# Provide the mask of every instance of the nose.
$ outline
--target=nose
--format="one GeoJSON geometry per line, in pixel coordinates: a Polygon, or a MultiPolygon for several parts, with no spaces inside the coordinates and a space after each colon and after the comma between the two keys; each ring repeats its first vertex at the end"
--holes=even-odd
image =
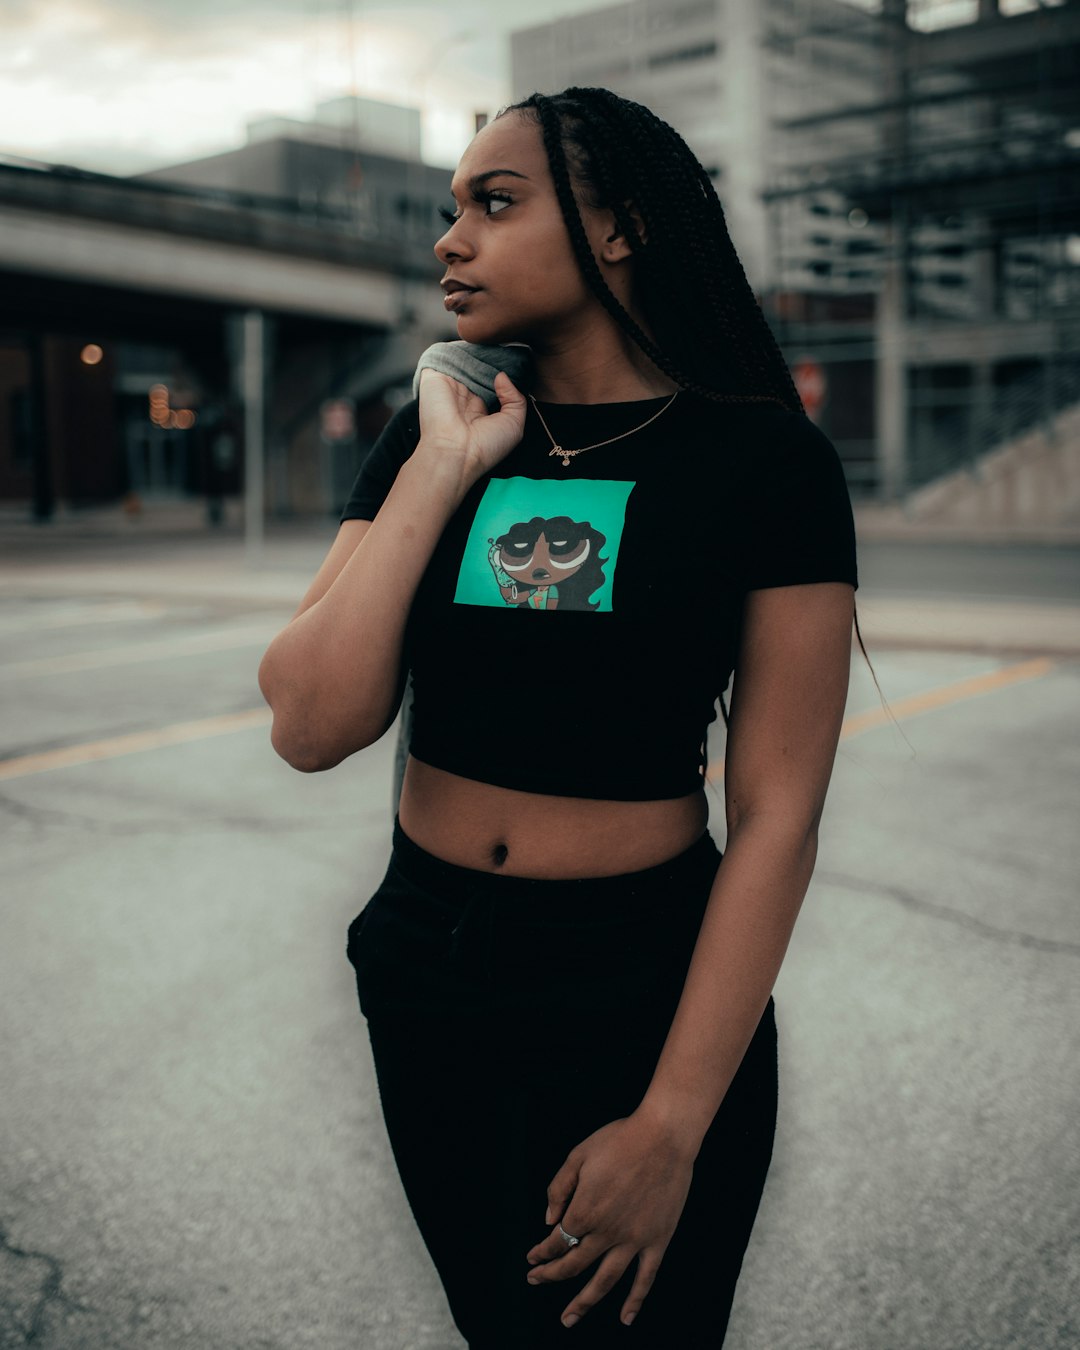
{"type": "Polygon", "coordinates": [[[464,232],[463,225],[463,218],[458,218],[434,244],[434,252],[439,261],[445,265],[456,259],[473,257],[474,251],[464,232]]]}

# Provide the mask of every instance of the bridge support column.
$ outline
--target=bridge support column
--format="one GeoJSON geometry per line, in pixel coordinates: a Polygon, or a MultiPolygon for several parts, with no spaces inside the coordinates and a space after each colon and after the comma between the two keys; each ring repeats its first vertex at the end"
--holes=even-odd
{"type": "Polygon", "coordinates": [[[56,507],[56,497],[53,467],[53,448],[48,432],[46,398],[46,383],[43,334],[33,333],[28,341],[30,375],[29,384],[30,407],[29,414],[33,472],[33,519],[42,523],[53,520],[56,507]]]}
{"type": "Polygon", "coordinates": [[[266,455],[266,375],[270,324],[262,311],[255,309],[229,316],[228,346],[231,354],[233,387],[240,398],[243,414],[244,458],[244,525],[245,551],[249,562],[257,563],[261,560],[264,540],[266,455]]]}
{"type": "Polygon", "coordinates": [[[904,228],[894,223],[890,231],[893,248],[892,255],[886,263],[884,281],[879,293],[876,318],[875,429],[878,465],[878,496],[883,501],[894,501],[902,497],[908,486],[909,401],[907,372],[908,356],[906,303],[906,240],[904,228]]]}

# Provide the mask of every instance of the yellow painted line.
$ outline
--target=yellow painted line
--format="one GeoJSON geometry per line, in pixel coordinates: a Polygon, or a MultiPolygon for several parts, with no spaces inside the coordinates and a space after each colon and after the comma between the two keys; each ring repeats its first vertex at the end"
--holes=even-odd
{"type": "Polygon", "coordinates": [[[1024,661],[907,697],[892,706],[892,714],[884,707],[870,709],[845,719],[841,731],[840,739],[845,740],[891,721],[913,716],[1024,681],[1046,676],[1058,663],[1050,658],[1040,657],[1024,661]]]}
{"type": "MultiPolygon", "coordinates": [[[[1021,682],[1043,677],[1059,663],[1051,658],[1038,657],[906,697],[892,705],[891,710],[884,707],[873,708],[845,718],[840,733],[841,742],[890,722],[908,718],[957,702],[1021,682]]],[[[709,780],[723,778],[725,760],[719,759],[708,766],[709,780]]]]}
{"type": "Polygon", "coordinates": [[[233,714],[222,715],[62,748],[0,761],[0,780],[8,780],[52,769],[68,767],[181,744],[269,725],[272,719],[270,708],[260,708],[233,714]]]}
{"type": "Polygon", "coordinates": [[[129,644],[118,647],[0,664],[0,677],[16,677],[78,672],[93,669],[216,652],[246,646],[255,646],[269,642],[282,626],[261,624],[227,631],[188,635],[157,641],[129,644]]]}

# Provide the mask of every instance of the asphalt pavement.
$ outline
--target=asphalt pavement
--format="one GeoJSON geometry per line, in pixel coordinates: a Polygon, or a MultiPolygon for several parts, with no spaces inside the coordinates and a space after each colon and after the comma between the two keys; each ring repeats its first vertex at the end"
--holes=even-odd
{"type": "MultiPolygon", "coordinates": [[[[1080,654],[1080,530],[1072,542],[1060,542],[1058,533],[1048,534],[1046,542],[936,536],[923,527],[903,539],[894,520],[883,528],[875,511],[856,508],[860,586],[856,601],[864,641],[887,647],[1080,654]]],[[[270,608],[294,605],[333,541],[335,520],[272,524],[255,546],[246,540],[235,503],[221,528],[206,527],[199,502],[150,506],[142,516],[129,517],[115,507],[70,514],[51,524],[35,524],[12,514],[0,524],[0,565],[18,569],[21,587],[41,596],[65,589],[72,594],[167,595],[270,608]]]]}
{"type": "MultiPolygon", "coordinates": [[[[10,522],[0,539],[0,809],[5,831],[0,1060],[0,1346],[58,1350],[463,1350],[394,1170],[343,942],[345,927],[378,883],[389,851],[392,734],[327,774],[297,775],[272,754],[254,676],[261,649],[294,608],[333,536],[333,523],[273,528],[256,556],[234,525],[215,534],[182,517],[62,521],[59,529],[10,522]]],[[[774,1160],[737,1299],[726,1350],[1074,1350],[1080,1343],[1080,939],[1077,814],[1080,551],[1067,545],[861,539],[859,620],[888,709],[858,651],[815,873],[776,991],[781,1050],[781,1112],[774,1160]]],[[[723,844],[723,783],[718,771],[708,789],[712,831],[723,844]]],[[[722,734],[712,730],[711,761],[722,762],[722,734]]]]}

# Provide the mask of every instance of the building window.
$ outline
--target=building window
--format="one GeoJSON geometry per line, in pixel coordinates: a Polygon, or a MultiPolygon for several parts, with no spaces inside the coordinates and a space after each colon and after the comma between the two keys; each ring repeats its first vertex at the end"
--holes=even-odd
{"type": "Polygon", "coordinates": [[[694,22],[715,17],[719,11],[718,0],[689,0],[685,3],[678,3],[673,0],[662,0],[662,3],[649,7],[646,24],[647,30],[653,32],[685,27],[694,22]]]}
{"type": "Polygon", "coordinates": [[[649,69],[658,69],[679,63],[705,59],[715,56],[718,51],[718,44],[714,39],[689,46],[654,54],[647,57],[646,64],[649,69]]]}

